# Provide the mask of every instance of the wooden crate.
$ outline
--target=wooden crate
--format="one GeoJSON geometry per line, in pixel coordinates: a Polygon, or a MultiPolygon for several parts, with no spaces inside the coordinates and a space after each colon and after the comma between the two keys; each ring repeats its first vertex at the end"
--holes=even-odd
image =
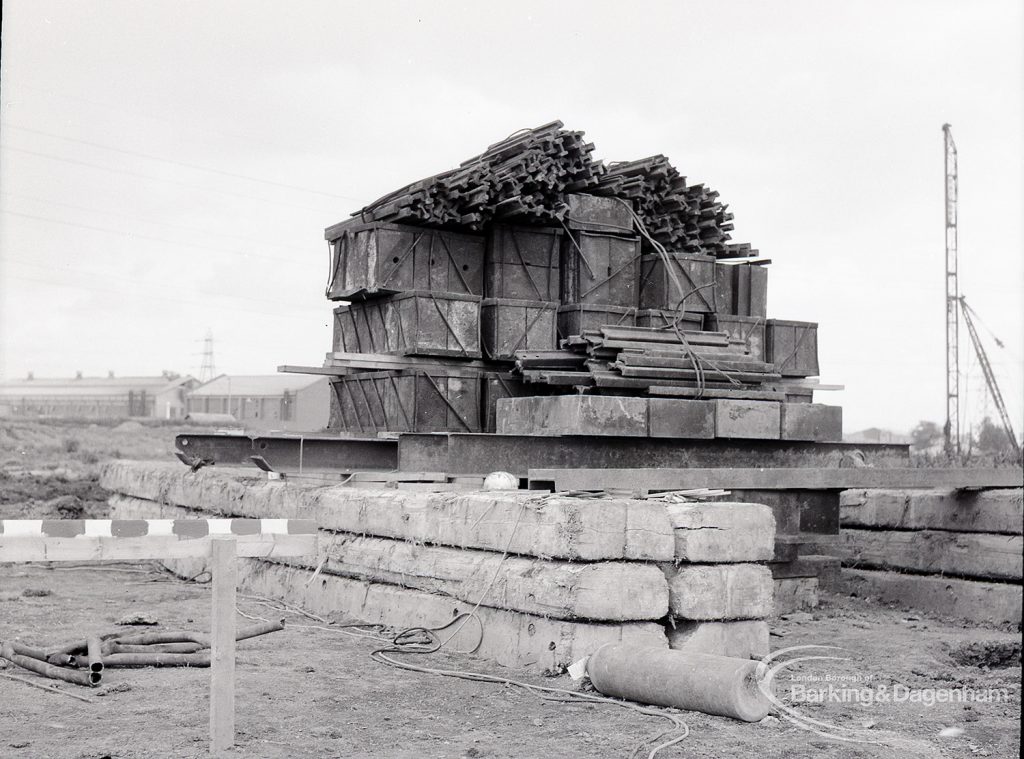
{"type": "Polygon", "coordinates": [[[468,358],[480,358],[480,297],[414,291],[405,294],[356,303],[335,309],[335,348],[346,352],[379,353],[394,355],[441,356],[468,358]]]}
{"type": "Polygon", "coordinates": [[[817,323],[772,319],[766,320],[765,342],[766,360],[774,364],[777,371],[785,377],[806,377],[819,375],[817,323]]]}
{"type": "Polygon", "coordinates": [[[487,232],[484,283],[485,296],[489,298],[504,298],[549,301],[559,300],[560,243],[562,238],[562,230],[494,224],[487,232]]]}
{"type": "Polygon", "coordinates": [[[355,373],[332,382],[332,429],[359,434],[373,434],[381,432],[481,432],[481,392],[482,378],[480,373],[439,366],[435,369],[403,370],[355,373]]]}
{"type": "Polygon", "coordinates": [[[684,295],[686,296],[683,306],[688,311],[704,313],[716,312],[715,289],[715,258],[711,256],[695,255],[679,253],[669,253],[668,261],[660,255],[646,254],[642,257],[639,298],[639,304],[641,309],[675,309],[684,295]],[[679,293],[671,275],[669,265],[684,290],[683,295],[679,293]]]}
{"type": "Polygon", "coordinates": [[[354,303],[349,306],[341,306],[334,309],[333,350],[353,353],[385,353],[393,346],[388,330],[388,326],[392,307],[387,300],[375,300],[367,303],[354,303]]]}
{"type": "Polygon", "coordinates": [[[770,361],[766,356],[766,320],[759,317],[738,316],[719,313],[706,315],[705,325],[708,330],[727,333],[731,339],[744,345],[752,358],[762,361],[770,361]]]}
{"type": "Polygon", "coordinates": [[[731,265],[719,263],[715,264],[715,302],[718,313],[730,315],[765,317],[767,310],[767,284],[768,272],[767,267],[762,265],[742,264],[731,265]]]}
{"type": "Polygon", "coordinates": [[[565,220],[569,230],[581,230],[630,235],[634,230],[633,210],[630,201],[612,197],[602,197],[585,194],[566,194],[565,199],[568,209],[565,220]]]}
{"type": "Polygon", "coordinates": [[[557,348],[556,317],[558,302],[552,302],[510,299],[484,299],[481,305],[481,340],[484,357],[493,360],[514,360],[516,350],[551,350],[557,348]]]}
{"type": "Polygon", "coordinates": [[[636,326],[640,327],[667,328],[672,324],[677,321],[681,330],[690,331],[700,331],[704,329],[705,315],[699,312],[687,311],[677,320],[678,312],[669,310],[655,309],[642,309],[637,311],[636,318],[636,326]]]}
{"type": "Polygon", "coordinates": [[[599,330],[601,326],[611,325],[620,326],[634,326],[637,312],[636,308],[629,308],[575,303],[560,306],[557,311],[557,335],[559,339],[564,339],[571,335],[581,334],[585,331],[592,331],[599,330]]]}
{"type": "Polygon", "coordinates": [[[326,296],[334,300],[361,300],[414,290],[482,296],[484,291],[483,281],[485,242],[482,236],[403,225],[380,223],[367,224],[351,221],[330,228],[325,232],[332,249],[332,272],[326,296]]]}
{"type": "Polygon", "coordinates": [[[560,300],[564,303],[581,303],[632,308],[637,306],[637,293],[640,258],[640,243],[638,237],[617,235],[588,231],[575,230],[563,237],[561,248],[561,281],[560,300]]]}

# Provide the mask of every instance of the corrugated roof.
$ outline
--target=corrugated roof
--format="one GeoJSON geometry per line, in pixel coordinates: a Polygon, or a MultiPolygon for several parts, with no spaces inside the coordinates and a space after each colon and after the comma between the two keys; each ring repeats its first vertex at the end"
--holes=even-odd
{"type": "Polygon", "coordinates": [[[73,378],[42,378],[7,380],[0,381],[0,397],[122,396],[126,396],[131,391],[137,392],[144,391],[150,395],[155,395],[188,382],[194,378],[188,376],[169,381],[164,375],[153,377],[84,377],[79,379],[73,378]]]}
{"type": "Polygon", "coordinates": [[[222,375],[192,390],[189,397],[274,397],[281,396],[287,391],[293,393],[326,379],[317,375],[281,374],[273,375],[222,375]]]}

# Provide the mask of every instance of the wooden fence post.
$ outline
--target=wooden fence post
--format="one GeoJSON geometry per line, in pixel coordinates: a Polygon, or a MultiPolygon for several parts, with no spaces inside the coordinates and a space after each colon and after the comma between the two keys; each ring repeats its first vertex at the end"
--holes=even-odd
{"type": "Polygon", "coordinates": [[[236,541],[233,536],[211,536],[212,609],[211,620],[211,675],[210,708],[211,753],[215,754],[229,749],[234,745],[235,729],[234,691],[236,627],[236,590],[237,580],[236,541]]]}

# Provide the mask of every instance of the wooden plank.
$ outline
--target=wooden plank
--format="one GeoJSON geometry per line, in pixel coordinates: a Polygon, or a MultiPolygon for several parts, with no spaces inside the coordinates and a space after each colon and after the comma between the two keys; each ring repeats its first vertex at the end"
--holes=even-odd
{"type": "Polygon", "coordinates": [[[281,373],[288,373],[333,376],[345,376],[350,373],[350,369],[342,367],[324,367],[293,365],[279,365],[276,370],[281,373]]]}
{"type": "MultiPolygon", "coordinates": [[[[602,326],[601,331],[605,338],[614,341],[645,342],[679,344],[680,340],[673,330],[665,330],[654,328],[634,327],[602,326]]],[[[702,332],[686,331],[682,334],[691,345],[719,346],[724,347],[729,345],[728,336],[723,332],[702,332]]]]}
{"type": "MultiPolygon", "coordinates": [[[[652,355],[645,351],[639,352],[623,351],[618,355],[617,362],[625,366],[629,366],[674,369],[692,369],[692,364],[689,358],[676,355],[667,357],[663,356],[652,355]]],[[[712,368],[728,372],[751,373],[762,375],[772,375],[772,364],[754,360],[743,360],[721,359],[715,358],[707,361],[702,364],[710,372],[712,368]]],[[[781,379],[781,375],[775,375],[774,381],[781,379]]]]}
{"type": "Polygon", "coordinates": [[[978,492],[947,490],[912,491],[904,490],[850,490],[842,493],[840,499],[840,514],[842,526],[917,530],[926,529],[1012,534],[1021,535],[1024,530],[1024,492],[1019,487],[978,492]]]}
{"type": "Polygon", "coordinates": [[[966,488],[998,488],[1019,487],[1021,473],[1013,468],[984,469],[980,468],[809,468],[723,468],[680,469],[665,468],[601,469],[529,469],[530,480],[554,481],[558,490],[601,490],[607,488],[645,488],[651,490],[672,490],[694,488],[718,488],[730,490],[844,490],[852,488],[926,488],[943,487],[966,488]]]}
{"type": "MultiPolygon", "coordinates": [[[[679,369],[624,365],[620,361],[611,365],[625,377],[647,377],[661,379],[674,379],[697,380],[699,375],[694,369],[679,369]]],[[[779,379],[779,375],[757,372],[724,371],[707,366],[703,367],[703,377],[712,380],[734,380],[738,382],[748,382],[752,383],[769,382],[779,379]]]]}
{"type": "Polygon", "coordinates": [[[775,522],[772,511],[768,506],[752,503],[713,502],[708,503],[670,504],[666,506],[675,536],[675,560],[693,563],[723,563],[768,561],[773,557],[775,544],[775,522]]]}
{"type": "Polygon", "coordinates": [[[905,570],[972,578],[1021,581],[1024,552],[1024,537],[1017,535],[1003,535],[926,530],[906,531],[866,530],[846,528],[841,531],[838,541],[829,549],[829,553],[840,557],[845,566],[905,570]]]}
{"type": "Polygon", "coordinates": [[[951,618],[969,620],[970,624],[1020,625],[1022,620],[1022,599],[1021,586],[1017,584],[978,582],[953,578],[902,574],[893,572],[852,569],[842,569],[842,591],[863,598],[872,598],[899,606],[940,616],[947,621],[951,618]]]}
{"type": "Polygon", "coordinates": [[[232,748],[235,736],[234,683],[235,675],[237,556],[235,539],[229,536],[217,535],[210,540],[212,585],[210,721],[211,739],[211,753],[217,754],[232,748]]]}
{"type": "Polygon", "coordinates": [[[494,372],[495,363],[476,360],[468,360],[446,359],[440,356],[434,357],[396,356],[385,354],[333,351],[326,354],[327,359],[331,362],[332,367],[344,368],[391,369],[433,369],[442,368],[446,370],[473,369],[484,369],[494,372]]]}
{"type": "Polygon", "coordinates": [[[722,620],[767,618],[772,612],[772,578],[770,570],[766,566],[746,563],[730,564],[684,564],[664,569],[669,582],[669,605],[671,613],[676,617],[689,620],[722,620]]]}

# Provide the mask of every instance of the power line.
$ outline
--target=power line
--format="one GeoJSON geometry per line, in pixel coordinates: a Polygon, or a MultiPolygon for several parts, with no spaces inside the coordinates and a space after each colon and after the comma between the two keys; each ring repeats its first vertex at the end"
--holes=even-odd
{"type": "MultiPolygon", "coordinates": [[[[148,292],[140,292],[136,290],[122,290],[92,286],[76,282],[60,282],[51,278],[44,279],[7,274],[5,278],[34,282],[57,287],[64,287],[92,292],[107,292],[122,296],[135,296],[142,297],[148,300],[164,300],[178,305],[185,304],[191,304],[210,307],[209,301],[203,301],[181,298],[174,298],[148,292]]],[[[311,319],[291,313],[279,313],[269,312],[265,309],[258,310],[227,306],[217,306],[213,310],[253,313],[263,316],[272,316],[276,318],[289,318],[301,320],[307,324],[311,323],[311,319]]]]}
{"type": "Polygon", "coordinates": [[[338,199],[348,200],[359,203],[360,199],[350,197],[259,178],[235,173],[219,169],[162,157],[146,153],[118,148],[96,142],[69,137],[45,131],[7,123],[5,128],[41,135],[52,138],[89,146],[125,155],[163,162],[191,169],[199,170],[244,180],[282,188],[315,194],[338,199]]]}
{"type": "Polygon", "coordinates": [[[141,118],[168,124],[179,130],[184,126],[190,127],[197,131],[226,136],[235,139],[243,139],[253,144],[257,144],[284,151],[291,147],[254,137],[251,133],[234,132],[222,129],[213,129],[208,126],[195,129],[197,125],[194,119],[184,120],[180,118],[171,119],[134,109],[126,108],[121,104],[108,103],[65,93],[34,87],[19,81],[14,89],[18,91],[24,90],[41,94],[50,97],[55,97],[88,104],[99,108],[116,111],[141,118]]]}
{"type": "MultiPolygon", "coordinates": [[[[239,295],[228,293],[214,292],[196,289],[198,294],[216,298],[227,298],[251,301],[265,305],[269,303],[290,308],[311,309],[315,307],[308,303],[300,304],[294,304],[283,301],[239,295]]],[[[138,280],[114,275],[103,274],[93,271],[85,271],[66,267],[60,269],[57,273],[68,274],[74,274],[80,276],[94,276],[105,281],[118,281],[137,286],[139,282],[138,280]]],[[[6,256],[2,259],[19,265],[42,269],[53,272],[54,266],[11,256],[6,256]]],[[[87,285],[82,284],[83,289],[88,289],[87,285]]]]}
{"type": "Polygon", "coordinates": [[[25,149],[5,144],[0,144],[0,149],[16,152],[43,158],[49,160],[62,162],[102,171],[127,175],[154,181],[162,182],[190,189],[218,193],[271,204],[299,209],[318,214],[323,211],[305,206],[268,199],[211,187],[199,186],[170,179],[131,171],[123,169],[118,169],[82,161],[62,157],[42,152],[25,149]]]}
{"type": "Polygon", "coordinates": [[[46,205],[57,206],[90,213],[96,213],[122,219],[137,221],[148,224],[184,230],[205,235],[211,235],[259,244],[265,246],[304,252],[308,254],[309,248],[264,240],[260,238],[237,235],[185,225],[163,222],[148,217],[118,213],[97,208],[89,207],[22,194],[0,190],[0,196],[4,196],[26,200],[46,205]]]}
{"type": "Polygon", "coordinates": [[[294,263],[296,259],[277,256],[263,255],[242,250],[230,250],[194,243],[184,242],[141,234],[58,219],[12,211],[0,207],[0,213],[50,223],[76,227],[130,238],[148,240],[178,246],[188,247],[225,254],[243,256],[281,262],[294,263]]]}

